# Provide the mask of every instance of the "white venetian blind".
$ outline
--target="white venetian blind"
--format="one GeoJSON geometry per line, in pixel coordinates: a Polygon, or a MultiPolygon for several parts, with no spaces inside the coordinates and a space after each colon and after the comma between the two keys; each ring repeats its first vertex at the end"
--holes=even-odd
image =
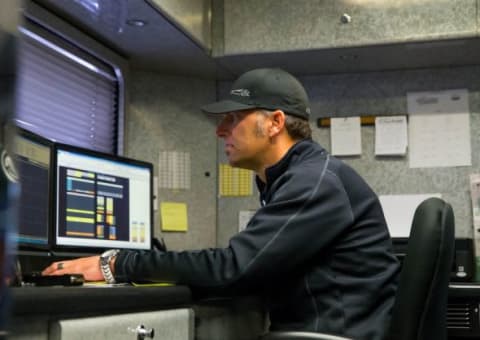
{"type": "Polygon", "coordinates": [[[21,36],[18,52],[18,73],[16,115],[16,121],[19,126],[53,140],[94,150],[110,153],[116,153],[118,130],[118,81],[113,69],[85,52],[69,44],[49,32],[35,32],[21,27],[21,36]]]}

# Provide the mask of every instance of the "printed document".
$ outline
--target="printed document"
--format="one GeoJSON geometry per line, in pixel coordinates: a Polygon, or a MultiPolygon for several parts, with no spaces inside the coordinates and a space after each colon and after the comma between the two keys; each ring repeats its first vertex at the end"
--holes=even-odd
{"type": "Polygon", "coordinates": [[[405,115],[398,116],[393,116],[375,117],[375,155],[405,155],[407,150],[408,141],[407,140],[407,120],[405,115]]]}
{"type": "Polygon", "coordinates": [[[342,118],[331,118],[331,154],[334,155],[342,156],[361,155],[362,150],[361,145],[361,130],[360,117],[346,117],[342,118]]]}
{"type": "Polygon", "coordinates": [[[415,92],[407,94],[407,100],[409,116],[409,148],[410,168],[442,167],[455,166],[471,166],[470,116],[468,100],[468,91],[464,89],[431,92],[415,92]]]}

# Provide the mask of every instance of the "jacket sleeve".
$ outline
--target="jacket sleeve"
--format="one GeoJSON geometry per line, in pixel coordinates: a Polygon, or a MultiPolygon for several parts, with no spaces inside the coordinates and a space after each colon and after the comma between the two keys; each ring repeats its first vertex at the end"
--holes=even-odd
{"type": "Polygon", "coordinates": [[[216,288],[224,288],[234,284],[237,288],[249,288],[262,280],[272,280],[291,270],[295,270],[315,256],[319,256],[331,246],[334,240],[352,224],[353,216],[347,195],[339,179],[327,170],[325,165],[325,169],[296,173],[287,171],[275,183],[274,193],[267,205],[259,209],[250,221],[246,229],[232,238],[227,248],[209,249],[194,251],[169,252],[149,251],[123,251],[119,253],[115,265],[115,278],[121,281],[149,280],[185,284],[193,287],[216,288]]]}

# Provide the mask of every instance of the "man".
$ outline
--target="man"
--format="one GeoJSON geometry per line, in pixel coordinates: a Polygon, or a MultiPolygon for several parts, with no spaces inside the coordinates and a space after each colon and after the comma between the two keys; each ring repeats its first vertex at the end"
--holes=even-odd
{"type": "Polygon", "coordinates": [[[225,153],[232,166],[253,170],[257,175],[256,179],[260,194],[261,206],[249,223],[246,230],[232,237],[227,248],[177,252],[141,251],[108,252],[100,266],[98,256],[52,264],[43,274],[83,273],[87,280],[129,281],[142,280],[165,281],[188,285],[194,289],[216,290],[233,294],[254,293],[264,297],[270,314],[271,330],[306,331],[345,335],[358,339],[381,339],[388,324],[396,288],[399,265],[391,249],[391,242],[381,207],[377,196],[353,169],[328,154],[326,150],[312,141],[309,123],[310,109],[307,95],[301,84],[290,74],[278,69],[256,69],[243,74],[234,83],[228,99],[202,107],[203,111],[221,116],[216,135],[224,140],[225,153]]]}

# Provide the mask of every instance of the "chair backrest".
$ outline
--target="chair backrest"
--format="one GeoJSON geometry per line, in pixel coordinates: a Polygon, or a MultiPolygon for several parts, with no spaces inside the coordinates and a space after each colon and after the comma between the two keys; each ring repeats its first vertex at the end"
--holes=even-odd
{"type": "Polygon", "coordinates": [[[443,340],[447,339],[446,318],[449,279],[454,253],[454,216],[452,208],[449,204],[438,198],[429,198],[421,203],[416,210],[414,216],[406,253],[402,266],[399,284],[395,299],[390,327],[387,340],[443,340]]]}

